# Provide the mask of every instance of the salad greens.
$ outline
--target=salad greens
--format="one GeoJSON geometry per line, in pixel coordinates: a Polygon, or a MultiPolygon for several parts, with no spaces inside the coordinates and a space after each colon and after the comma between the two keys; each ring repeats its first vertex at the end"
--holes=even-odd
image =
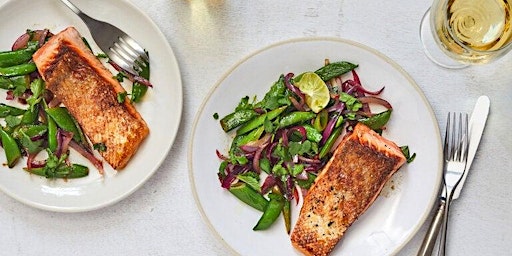
{"type": "MultiPolygon", "coordinates": [[[[326,65],[315,71],[315,75],[305,76],[306,72],[297,76],[292,73],[280,76],[261,100],[247,96],[243,97],[234,111],[220,119],[220,125],[225,132],[233,132],[235,136],[227,153],[215,152],[221,161],[218,171],[218,176],[221,186],[243,202],[263,213],[252,230],[263,230],[269,228],[282,213],[285,221],[286,231],[290,233],[290,216],[292,201],[298,201],[300,193],[305,193],[330,157],[338,139],[344,131],[350,132],[358,122],[362,122],[374,130],[381,132],[391,117],[392,109],[391,104],[378,96],[384,88],[377,91],[369,91],[364,88],[355,70],[359,65],[344,61],[330,63],[326,59],[326,65]],[[327,86],[329,93],[328,104],[316,114],[307,104],[306,97],[314,97],[314,94],[307,95],[296,86],[297,82],[301,81],[302,77],[320,77],[322,81],[314,81],[309,84],[308,90],[315,91],[317,86],[327,86]],[[379,113],[372,113],[369,106],[372,102],[384,106],[386,110],[379,113]]],[[[408,148],[401,147],[409,160],[415,157],[409,157],[408,148]]]]}

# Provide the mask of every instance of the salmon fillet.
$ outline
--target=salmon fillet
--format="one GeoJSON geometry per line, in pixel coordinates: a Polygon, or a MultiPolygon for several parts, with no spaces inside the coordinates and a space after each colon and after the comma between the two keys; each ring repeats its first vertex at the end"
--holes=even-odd
{"type": "Polygon", "coordinates": [[[343,236],[348,227],[362,214],[368,209],[378,196],[386,182],[406,161],[404,155],[396,144],[384,138],[363,124],[357,124],[353,132],[345,137],[335,150],[333,155],[319,175],[305,197],[298,220],[291,234],[291,241],[293,246],[306,255],[328,255],[343,236]]]}
{"type": "Polygon", "coordinates": [[[149,128],[127,97],[123,103],[119,103],[117,99],[118,93],[125,93],[124,89],[118,81],[113,78],[113,74],[105,67],[84,43],[80,34],[75,28],[69,27],[53,36],[33,55],[33,59],[46,84],[46,88],[52,92],[56,98],[60,100],[77,121],[92,144],[102,144],[106,145],[106,150],[98,152],[114,169],[123,169],[144,139],[149,133],[149,128]]]}

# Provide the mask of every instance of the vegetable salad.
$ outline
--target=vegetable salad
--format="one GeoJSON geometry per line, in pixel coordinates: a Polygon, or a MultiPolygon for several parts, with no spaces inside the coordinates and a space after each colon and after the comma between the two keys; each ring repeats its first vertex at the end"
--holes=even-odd
{"type": "MultiPolygon", "coordinates": [[[[333,62],[326,60],[324,66],[313,72],[305,72],[296,76],[292,73],[281,75],[261,100],[247,96],[243,97],[233,112],[221,118],[220,123],[223,131],[236,134],[228,152],[224,153],[217,150],[216,154],[221,162],[218,171],[218,177],[222,187],[246,204],[262,212],[261,216],[252,230],[263,230],[269,228],[281,214],[284,218],[287,233],[291,230],[291,209],[293,201],[298,203],[299,194],[304,195],[332,154],[332,150],[343,132],[350,132],[358,122],[363,123],[380,134],[393,113],[391,104],[378,96],[383,92],[384,87],[376,91],[369,91],[362,85],[356,70],[359,65],[345,61],[333,62]],[[373,113],[370,109],[370,104],[378,104],[385,108],[383,112],[373,113]]],[[[406,146],[401,149],[410,161],[415,157],[410,157],[406,146]]]]}

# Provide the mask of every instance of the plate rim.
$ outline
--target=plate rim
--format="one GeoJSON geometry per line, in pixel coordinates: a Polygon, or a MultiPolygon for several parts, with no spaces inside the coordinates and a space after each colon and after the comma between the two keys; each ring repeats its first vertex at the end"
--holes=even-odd
{"type": "MultiPolygon", "coordinates": [[[[178,101],[174,110],[177,122],[171,122],[172,125],[169,130],[173,133],[169,135],[170,141],[162,149],[162,157],[155,163],[155,167],[133,185],[128,188],[114,197],[106,197],[106,200],[101,200],[94,203],[87,204],[87,206],[63,206],[44,204],[19,195],[11,190],[6,190],[0,187],[0,191],[19,202],[31,207],[42,210],[53,212],[72,213],[76,213],[92,211],[111,206],[125,199],[143,186],[156,172],[167,158],[175,142],[183,117],[183,84],[181,70],[174,50],[162,31],[150,17],[138,7],[128,0],[115,0],[113,4],[125,6],[129,8],[139,16],[143,20],[145,24],[156,32],[155,36],[164,48],[164,52],[170,53],[168,60],[171,65],[177,67],[174,71],[177,77],[174,83],[177,84],[175,93],[178,101]]],[[[8,0],[0,5],[0,10],[11,4],[19,4],[17,0],[8,0]]]]}
{"type": "MultiPolygon", "coordinates": [[[[231,253],[240,254],[235,248],[225,241],[218,231],[214,228],[201,203],[198,194],[194,177],[192,157],[197,125],[201,116],[202,116],[206,106],[213,94],[231,73],[250,59],[263,52],[273,48],[288,44],[301,42],[320,41],[341,43],[354,46],[370,52],[378,57],[390,65],[406,78],[412,86],[419,94],[422,100],[425,104],[435,127],[435,136],[437,139],[438,150],[437,148],[438,159],[442,159],[442,151],[441,136],[439,128],[439,124],[434,112],[431,104],[426,97],[423,91],[409,73],[404,70],[401,66],[389,57],[377,50],[371,47],[353,40],[339,37],[323,36],[317,37],[297,37],[272,43],[248,54],[236,62],[226,71],[221,76],[210,89],[200,105],[194,118],[192,129],[190,133],[188,147],[187,157],[189,177],[190,184],[195,203],[203,220],[217,239],[221,241],[231,253]]],[[[403,242],[392,251],[391,255],[398,253],[404,248],[419,231],[427,219],[437,200],[437,193],[433,193],[427,205],[429,210],[425,211],[419,219],[418,225],[415,226],[413,230],[403,241],[403,242]]],[[[439,191],[442,181],[443,164],[440,160],[437,166],[438,179],[435,185],[435,191],[439,191]]]]}

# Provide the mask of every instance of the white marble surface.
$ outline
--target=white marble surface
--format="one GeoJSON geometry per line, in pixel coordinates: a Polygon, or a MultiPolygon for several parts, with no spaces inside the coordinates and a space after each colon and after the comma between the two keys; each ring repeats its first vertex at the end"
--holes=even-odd
{"type": "MultiPolygon", "coordinates": [[[[204,97],[217,80],[239,60],[254,51],[273,43],[292,38],[322,36],[342,37],[360,42],[380,51],[401,65],[417,82],[431,103],[443,131],[447,111],[470,111],[479,95],[486,94],[491,98],[491,111],[483,138],[461,197],[452,207],[448,251],[449,255],[510,255],[512,234],[512,136],[508,135],[512,127],[512,119],[509,113],[512,102],[512,53],[492,64],[459,70],[447,70],[437,67],[424,56],[419,39],[418,28],[421,17],[430,4],[428,0],[410,1],[393,0],[387,1],[335,1],[325,0],[291,1],[158,0],[148,1],[132,1],[151,17],[165,35],[176,53],[182,74],[184,93],[184,111],[178,138],[164,163],[155,174],[142,188],[115,205],[90,212],[71,214],[49,212],[35,209],[18,202],[0,192],[0,255],[227,255],[231,252],[212,234],[201,217],[194,202],[188,177],[187,150],[193,119],[204,97]]],[[[425,224],[398,255],[415,255],[426,230],[425,224]]]]}

